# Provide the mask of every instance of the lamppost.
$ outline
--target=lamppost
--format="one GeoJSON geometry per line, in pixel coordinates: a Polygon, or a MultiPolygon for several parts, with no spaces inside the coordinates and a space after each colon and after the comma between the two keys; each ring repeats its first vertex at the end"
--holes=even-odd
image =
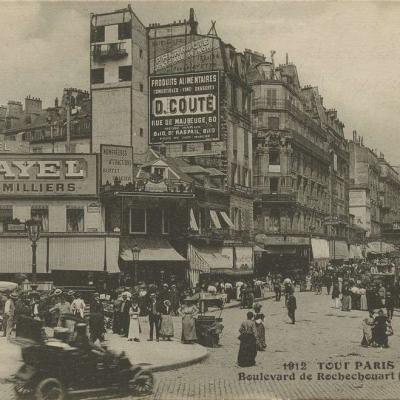
{"type": "Polygon", "coordinates": [[[41,221],[34,219],[32,219],[27,221],[25,225],[28,235],[28,237],[31,243],[32,251],[32,284],[31,286],[32,290],[35,290],[37,286],[36,281],[37,283],[36,270],[36,257],[37,241],[40,239],[41,221]]]}
{"type": "Polygon", "coordinates": [[[138,267],[138,263],[141,249],[135,244],[131,249],[133,257],[134,276],[134,284],[137,285],[138,281],[137,277],[138,275],[138,270],[137,272],[138,267]]]}

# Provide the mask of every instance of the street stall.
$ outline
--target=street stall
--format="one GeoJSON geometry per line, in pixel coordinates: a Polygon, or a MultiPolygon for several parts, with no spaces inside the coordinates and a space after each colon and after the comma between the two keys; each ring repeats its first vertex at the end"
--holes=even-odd
{"type": "Polygon", "coordinates": [[[218,347],[219,345],[220,336],[224,327],[222,323],[223,319],[221,316],[222,314],[224,301],[223,298],[224,295],[207,293],[199,293],[191,297],[198,302],[200,314],[196,319],[195,322],[196,333],[199,344],[208,347],[218,347]],[[217,318],[215,315],[207,315],[205,310],[209,304],[217,304],[221,310],[217,318]]]}

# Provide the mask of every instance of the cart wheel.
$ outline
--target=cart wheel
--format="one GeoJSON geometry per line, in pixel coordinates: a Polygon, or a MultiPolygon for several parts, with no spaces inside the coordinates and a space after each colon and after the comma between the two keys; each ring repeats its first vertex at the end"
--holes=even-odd
{"type": "Polygon", "coordinates": [[[151,393],[153,389],[154,383],[154,379],[153,374],[149,371],[141,371],[136,375],[130,383],[130,387],[134,394],[139,395],[147,395],[151,393]]]}
{"type": "Polygon", "coordinates": [[[65,391],[62,384],[58,379],[54,378],[48,378],[39,382],[36,388],[35,393],[35,400],[65,400],[65,391]]]}

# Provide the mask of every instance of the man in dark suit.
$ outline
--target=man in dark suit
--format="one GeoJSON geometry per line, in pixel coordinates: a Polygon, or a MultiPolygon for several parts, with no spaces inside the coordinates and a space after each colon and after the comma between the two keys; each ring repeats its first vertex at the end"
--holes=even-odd
{"type": "Polygon", "coordinates": [[[126,337],[128,337],[129,327],[130,318],[129,315],[129,310],[131,306],[131,302],[128,300],[127,295],[128,294],[124,293],[122,295],[122,301],[120,307],[120,320],[121,334],[126,337]]]}
{"type": "Polygon", "coordinates": [[[287,305],[288,315],[290,319],[292,324],[295,324],[295,312],[297,308],[296,299],[293,293],[294,292],[291,292],[288,297],[287,301],[287,305]]]}
{"type": "Polygon", "coordinates": [[[153,337],[154,327],[156,332],[156,337],[157,343],[159,340],[160,323],[161,317],[160,306],[160,302],[158,301],[156,293],[151,293],[147,309],[149,317],[150,331],[150,337],[147,341],[153,341],[153,337]]]}

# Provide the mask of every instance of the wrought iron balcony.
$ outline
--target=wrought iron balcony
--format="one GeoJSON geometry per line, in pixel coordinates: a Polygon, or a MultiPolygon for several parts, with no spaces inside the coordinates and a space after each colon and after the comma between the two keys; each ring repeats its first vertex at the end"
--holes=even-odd
{"type": "Polygon", "coordinates": [[[107,59],[117,59],[122,58],[128,55],[126,48],[126,42],[118,42],[114,43],[98,44],[92,45],[92,57],[95,62],[99,62],[103,61],[107,59]]]}

